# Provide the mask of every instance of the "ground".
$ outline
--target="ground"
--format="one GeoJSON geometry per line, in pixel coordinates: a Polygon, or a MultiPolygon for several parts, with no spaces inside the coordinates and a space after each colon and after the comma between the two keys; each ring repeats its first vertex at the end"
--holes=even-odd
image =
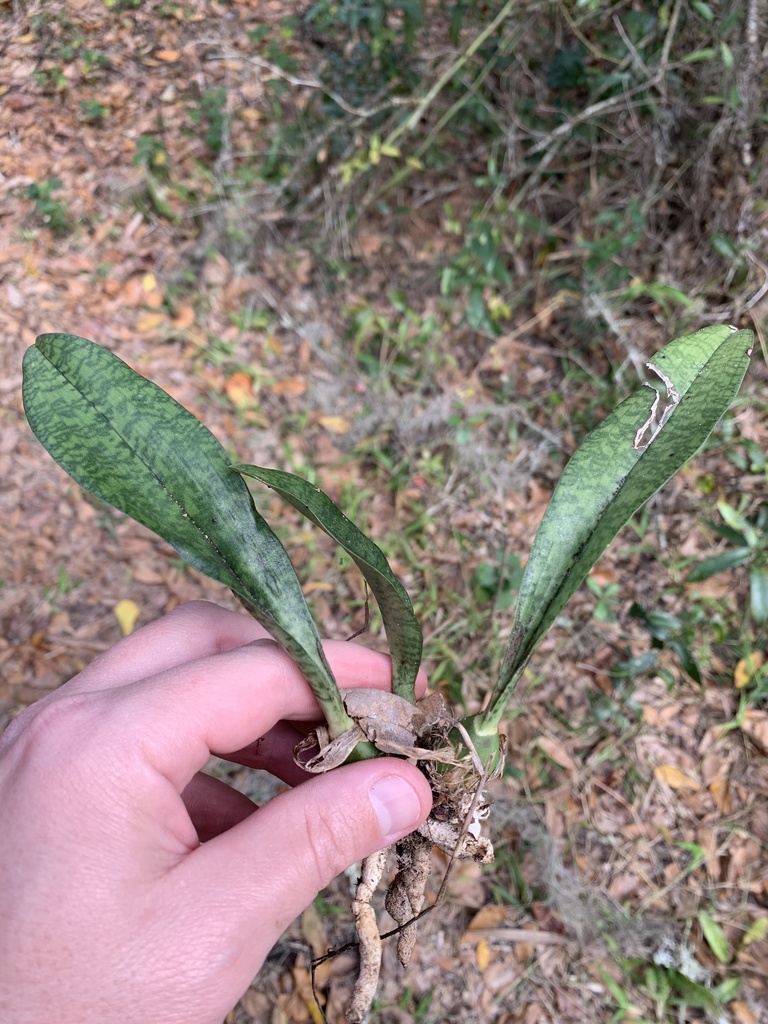
{"type": "MultiPolygon", "coordinates": [[[[324,176],[322,150],[305,205],[270,177],[233,180],[232,168],[250,144],[258,167],[266,162],[267,122],[294,102],[313,73],[308,42],[285,41],[296,67],[252,64],[246,34],[277,30],[288,4],[110,4],[80,0],[70,4],[1,4],[0,137],[0,509],[7,539],[0,554],[0,727],[119,639],[132,614],[140,625],[195,597],[240,608],[223,588],[183,567],[163,541],[82,493],[48,457],[25,423],[21,398],[21,357],[36,335],[52,330],[80,334],[110,348],[196,413],[241,461],[291,469],[316,478],[385,549],[425,622],[426,668],[434,686],[467,711],[478,710],[500,661],[516,584],[506,573],[523,561],[563,463],[585,432],[631,385],[628,375],[670,336],[662,301],[630,308],[614,336],[564,289],[538,293],[545,254],[516,249],[514,272],[538,281],[502,324],[459,314],[474,292],[457,292],[453,313],[441,306],[440,269],[463,266],[453,223],[475,203],[482,162],[456,165],[450,189],[436,164],[391,215],[365,186],[356,218],[339,214],[339,177],[324,176]],[[282,75],[299,91],[276,99],[267,87],[282,75]],[[606,335],[600,346],[573,341],[588,328],[606,335]]],[[[768,1022],[768,717],[747,660],[765,647],[765,632],[749,620],[747,569],[685,585],[686,567],[726,546],[709,525],[718,499],[753,515],[765,493],[764,363],[756,354],[744,399],[715,440],[626,528],[541,647],[509,712],[507,774],[494,785],[494,867],[456,866],[444,902],[423,920],[413,964],[403,973],[389,944],[372,1019],[390,1023],[458,1021],[492,1024],[637,1020],[768,1022]],[[634,605],[678,617],[676,629],[699,666],[700,682],[684,672],[679,649],[661,637],[645,674],[626,667],[653,651],[651,630],[634,605]]],[[[230,1020],[318,1022],[309,969],[311,958],[349,941],[352,871],[325,892],[286,934],[230,1020]]],[[[366,619],[365,590],[344,559],[270,496],[259,505],[276,519],[324,635],[349,637],[366,619]]],[[[539,181],[538,211],[558,204],[558,259],[571,259],[595,195],[549,192],[539,181]]],[[[349,949],[317,969],[314,989],[328,1021],[341,1022],[357,962],[349,949]]],[[[763,337],[765,289],[730,302],[726,289],[704,299],[705,321],[727,312],[763,337]]],[[[694,234],[669,241],[665,266],[676,281],[703,282],[694,234]]],[[[276,791],[268,779],[219,763],[210,767],[261,801],[276,791]]],[[[746,205],[751,185],[735,171],[720,194],[746,205]]],[[[376,614],[361,641],[384,647],[376,614]]],[[[447,864],[436,853],[433,897],[447,864]]]]}

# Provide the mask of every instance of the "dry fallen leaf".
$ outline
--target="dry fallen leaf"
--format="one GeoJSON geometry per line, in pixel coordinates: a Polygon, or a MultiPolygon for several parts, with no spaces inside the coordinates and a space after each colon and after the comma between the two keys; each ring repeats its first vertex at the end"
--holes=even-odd
{"type": "Polygon", "coordinates": [[[698,781],[675,766],[668,764],[657,766],[654,770],[654,774],[657,779],[671,788],[675,790],[690,790],[695,791],[701,788],[698,781]]]}
{"type": "Polygon", "coordinates": [[[254,400],[253,387],[253,380],[251,376],[243,371],[236,371],[227,381],[225,385],[225,391],[228,398],[237,409],[241,410],[247,408],[252,405],[254,400]]]}
{"type": "Polygon", "coordinates": [[[573,772],[577,772],[577,766],[564,746],[558,741],[549,737],[539,737],[536,741],[536,746],[551,760],[556,764],[568,771],[573,772]]]}
{"type": "Polygon", "coordinates": [[[741,726],[742,732],[749,737],[762,754],[768,754],[768,713],[764,711],[754,710],[748,710],[744,716],[741,726]]]}
{"type": "Polygon", "coordinates": [[[735,1001],[730,1004],[730,1008],[739,1024],[756,1024],[757,1018],[750,1008],[743,1002],[739,1001],[735,1001]]]}
{"type": "Polygon", "coordinates": [[[507,923],[507,908],[499,904],[487,904],[478,911],[472,919],[468,927],[467,932],[500,927],[507,923]]]}
{"type": "Polygon", "coordinates": [[[336,589],[334,585],[326,581],[319,581],[309,581],[302,585],[302,590],[305,595],[309,595],[320,591],[327,592],[332,592],[336,589]]]}
{"type": "Polygon", "coordinates": [[[164,296],[153,273],[148,273],[143,275],[140,285],[141,291],[140,301],[142,305],[154,309],[160,308],[164,303],[164,296]]]}
{"type": "Polygon", "coordinates": [[[746,657],[740,660],[737,665],[734,674],[734,686],[739,689],[746,687],[751,680],[764,663],[765,658],[762,652],[753,652],[746,657]]]}
{"type": "Polygon", "coordinates": [[[177,313],[171,322],[173,327],[177,330],[187,330],[195,323],[195,313],[192,306],[185,305],[177,307],[177,313]]]}
{"type": "Polygon", "coordinates": [[[319,421],[320,425],[330,432],[338,435],[345,434],[349,431],[351,425],[349,421],[346,417],[338,415],[319,416],[319,421]]]}
{"type": "Polygon", "coordinates": [[[165,316],[161,313],[148,313],[139,317],[137,324],[137,330],[142,334],[152,333],[165,323],[165,316]]]}
{"type": "Polygon", "coordinates": [[[121,629],[123,636],[129,635],[133,630],[140,614],[140,608],[132,599],[122,599],[115,605],[113,610],[116,618],[121,629]]]}
{"type": "Polygon", "coordinates": [[[729,813],[731,804],[730,797],[730,781],[728,777],[721,775],[714,778],[709,784],[709,790],[717,808],[721,813],[725,814],[729,813]]]}
{"type": "Polygon", "coordinates": [[[165,579],[164,575],[157,571],[145,565],[136,565],[133,569],[132,575],[135,582],[151,585],[159,585],[164,583],[165,579]]]}
{"type": "Polygon", "coordinates": [[[368,257],[372,256],[378,253],[382,246],[382,239],[379,235],[365,234],[361,234],[358,239],[359,246],[363,256],[368,257]]]}
{"type": "Polygon", "coordinates": [[[293,376],[277,382],[270,389],[273,394],[285,396],[292,396],[297,397],[302,395],[306,392],[307,386],[305,378],[297,376],[293,376]]]}

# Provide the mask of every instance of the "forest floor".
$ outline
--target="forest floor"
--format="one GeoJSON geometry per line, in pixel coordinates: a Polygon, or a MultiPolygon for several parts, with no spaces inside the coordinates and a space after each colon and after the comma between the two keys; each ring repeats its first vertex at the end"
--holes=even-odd
{"type": "MultiPolygon", "coordinates": [[[[563,464],[587,429],[624,393],[632,365],[671,337],[640,311],[623,322],[635,346],[628,364],[619,340],[584,350],[572,345],[567,299],[529,299],[496,335],[440,315],[439,272],[458,251],[441,185],[402,205],[396,219],[365,203],[352,228],[329,220],[324,238],[265,206],[263,182],[223,195],[224,160],[271,116],[262,79],[238,47],[249,31],[280,24],[286,3],[109,5],[93,0],[0,6],[0,508],[5,538],[0,555],[0,729],[26,705],[58,686],[122,636],[119,612],[134,609],[139,626],[194,598],[240,607],[220,586],[189,571],[148,530],[92,502],[55,466],[26,426],[21,399],[21,358],[37,334],[55,330],[81,335],[105,345],[192,410],[241,460],[310,474],[383,546],[425,624],[426,667],[434,686],[470,711],[478,709],[500,663],[516,580],[563,464]]],[[[764,411],[765,365],[756,357],[743,401],[713,442],[626,528],[542,644],[509,711],[507,773],[493,788],[494,866],[456,866],[444,901],[423,919],[412,966],[402,972],[388,943],[372,1020],[392,1024],[462,1021],[466,1024],[572,1024],[632,1020],[768,1022],[768,710],[744,659],[758,669],[766,633],[748,624],[746,568],[686,585],[686,567],[726,546],[707,523],[719,499],[751,516],[765,496],[765,469],[755,459],[768,443],[764,411]],[[636,606],[669,615],[672,633],[656,642],[636,606]],[[671,635],[697,660],[700,682],[684,671],[671,635]]],[[[342,877],[290,928],[230,1019],[237,1024],[320,1021],[309,975],[310,958],[349,940],[352,873],[342,877]]],[[[364,625],[364,587],[331,546],[269,496],[260,505],[277,518],[323,635],[344,638],[364,625]]],[[[357,964],[349,950],[319,968],[314,986],[328,1022],[341,1023],[357,964]]],[[[273,782],[220,763],[211,767],[259,801],[276,792],[273,782]]],[[[475,167],[456,167],[451,212],[471,206],[475,167]]],[[[764,323],[768,307],[762,298],[742,326],[764,323]]],[[[360,642],[383,644],[376,615],[360,642]]],[[[446,864],[435,854],[433,898],[446,864]]]]}

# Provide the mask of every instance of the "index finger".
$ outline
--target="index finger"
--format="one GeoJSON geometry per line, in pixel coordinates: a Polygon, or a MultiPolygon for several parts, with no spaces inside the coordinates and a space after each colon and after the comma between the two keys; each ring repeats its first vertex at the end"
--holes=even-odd
{"type": "Polygon", "coordinates": [[[262,639],[270,639],[269,633],[253,618],[206,601],[192,601],[184,604],[119,641],[66,684],[66,692],[82,692],[112,688],[158,674],[179,665],[223,652],[262,639]]]}
{"type": "MultiPolygon", "coordinates": [[[[257,640],[252,644],[172,668],[148,679],[89,695],[89,702],[78,698],[81,711],[88,715],[90,703],[92,717],[84,733],[102,758],[111,757],[126,776],[125,765],[140,762],[160,772],[180,792],[213,753],[239,750],[267,733],[279,720],[312,721],[322,717],[309,685],[292,659],[271,640],[257,640]]],[[[345,641],[327,641],[324,647],[339,687],[367,687],[386,690],[391,688],[391,662],[388,656],[345,641]]],[[[427,680],[422,671],[417,686],[423,692],[427,680]]]]}

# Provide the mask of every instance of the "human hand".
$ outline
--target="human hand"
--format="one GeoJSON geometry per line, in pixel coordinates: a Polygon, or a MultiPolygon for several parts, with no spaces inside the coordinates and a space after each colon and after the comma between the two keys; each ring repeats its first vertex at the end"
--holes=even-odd
{"type": "MultiPolygon", "coordinates": [[[[54,1021],[58,1024],[219,1024],[248,986],[281,933],[326,884],[349,865],[410,832],[426,818],[431,804],[430,786],[414,766],[393,758],[374,759],[309,778],[292,761],[291,750],[309,723],[321,717],[313,695],[295,665],[253,620],[205,603],[191,603],[124,639],[63,687],[20,714],[0,740],[0,1020],[9,1024],[54,1021]],[[248,766],[267,769],[296,787],[260,808],[218,780],[199,774],[211,751],[248,766]]],[[[391,687],[390,659],[353,644],[328,641],[325,649],[340,686],[391,687]]]]}

